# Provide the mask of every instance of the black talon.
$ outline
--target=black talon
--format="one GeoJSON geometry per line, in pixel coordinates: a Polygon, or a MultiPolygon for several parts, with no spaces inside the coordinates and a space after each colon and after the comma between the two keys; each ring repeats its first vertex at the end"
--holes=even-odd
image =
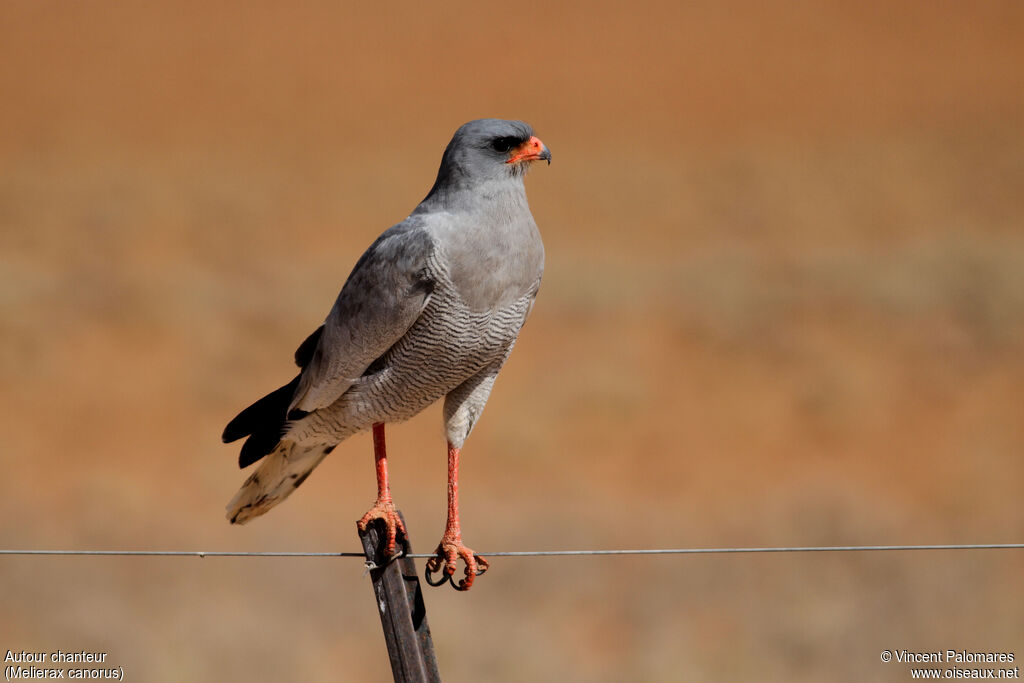
{"type": "Polygon", "coordinates": [[[469,569],[469,563],[463,555],[455,559],[462,559],[466,565],[464,574],[466,578],[460,579],[458,583],[454,580],[455,570],[449,571],[448,558],[440,548],[437,553],[427,561],[425,571],[425,579],[429,586],[436,587],[441,585],[447,581],[453,589],[462,592],[469,590],[475,577],[481,576],[489,569],[486,559],[473,552],[471,561],[476,561],[476,571],[471,573],[469,569]],[[440,577],[435,576],[440,573],[440,577]]]}
{"type": "Polygon", "coordinates": [[[444,584],[445,582],[450,580],[450,576],[442,569],[440,579],[435,581],[432,577],[434,573],[428,565],[425,571],[425,581],[431,586],[436,587],[444,584]]]}

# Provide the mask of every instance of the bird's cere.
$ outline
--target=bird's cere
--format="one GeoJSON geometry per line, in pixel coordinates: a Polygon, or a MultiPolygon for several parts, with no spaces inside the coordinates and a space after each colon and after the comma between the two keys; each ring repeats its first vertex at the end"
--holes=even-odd
{"type": "Polygon", "coordinates": [[[509,158],[505,163],[509,164],[527,161],[546,160],[550,166],[551,160],[551,153],[544,143],[536,136],[531,136],[527,141],[515,149],[509,158]]]}

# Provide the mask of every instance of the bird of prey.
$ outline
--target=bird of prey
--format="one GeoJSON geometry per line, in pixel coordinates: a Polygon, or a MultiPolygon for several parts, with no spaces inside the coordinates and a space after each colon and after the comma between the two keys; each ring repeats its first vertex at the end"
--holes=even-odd
{"type": "Polygon", "coordinates": [[[443,397],[448,457],[448,518],[436,555],[427,564],[428,572],[442,571],[451,583],[460,557],[465,562],[465,576],[456,587],[466,591],[488,564],[463,544],[458,513],[458,474],[460,450],[485,406],[496,377],[508,357],[536,298],[543,272],[544,246],[528,205],[523,178],[532,161],[551,161],[551,153],[525,122],[483,118],[461,125],[445,149],[435,182],[425,198],[406,219],[382,233],[356,263],[323,324],[299,346],[294,358],[301,371],[293,380],[247,407],[226,426],[222,438],[227,444],[247,436],[238,458],[241,469],[262,460],[227,506],[228,520],[240,524],[263,514],[289,496],[343,439],[372,428],[378,490],[376,502],[357,524],[361,530],[378,517],[386,522],[389,555],[394,554],[397,532],[406,533],[390,495],[384,425],[408,419],[443,397]]]}

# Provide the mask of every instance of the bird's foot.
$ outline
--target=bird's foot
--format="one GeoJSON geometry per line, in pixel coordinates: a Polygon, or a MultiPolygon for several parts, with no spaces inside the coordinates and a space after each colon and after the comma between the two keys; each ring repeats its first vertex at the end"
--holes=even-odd
{"type": "Polygon", "coordinates": [[[446,532],[436,551],[435,556],[429,559],[426,564],[426,581],[433,586],[438,586],[447,581],[457,590],[462,591],[469,590],[473,584],[475,577],[484,574],[489,567],[487,560],[477,555],[469,548],[464,545],[460,535],[450,535],[446,532]],[[465,564],[465,577],[456,584],[453,577],[457,569],[458,558],[462,558],[465,564]],[[442,577],[435,581],[432,575],[442,571],[442,577]]]}
{"type": "Polygon", "coordinates": [[[404,539],[408,537],[404,524],[397,512],[397,508],[390,498],[383,500],[379,499],[356,524],[360,532],[365,532],[370,523],[377,519],[382,519],[385,523],[387,534],[387,541],[386,554],[392,559],[396,554],[397,535],[400,531],[404,539]]]}

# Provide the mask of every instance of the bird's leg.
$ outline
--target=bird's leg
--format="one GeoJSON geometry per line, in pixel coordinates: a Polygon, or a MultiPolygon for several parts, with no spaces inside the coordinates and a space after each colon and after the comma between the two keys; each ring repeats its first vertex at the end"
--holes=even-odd
{"type": "Polygon", "coordinates": [[[450,580],[457,568],[457,560],[461,557],[465,563],[465,579],[460,580],[457,586],[452,580],[452,585],[458,590],[467,590],[471,587],[476,576],[484,573],[489,565],[485,559],[474,554],[472,550],[465,546],[462,540],[459,518],[458,503],[458,469],[460,450],[448,442],[448,515],[444,533],[435,555],[427,563],[428,582],[438,585],[431,582],[429,575],[443,569],[444,576],[450,580]]]}
{"type": "Polygon", "coordinates": [[[357,522],[357,526],[360,531],[365,532],[369,523],[376,519],[384,519],[387,531],[387,547],[386,552],[389,557],[394,556],[395,552],[397,533],[401,532],[404,538],[408,538],[404,525],[391,498],[388,478],[387,457],[386,453],[384,423],[374,423],[372,429],[378,491],[376,502],[364,516],[357,522]]]}

